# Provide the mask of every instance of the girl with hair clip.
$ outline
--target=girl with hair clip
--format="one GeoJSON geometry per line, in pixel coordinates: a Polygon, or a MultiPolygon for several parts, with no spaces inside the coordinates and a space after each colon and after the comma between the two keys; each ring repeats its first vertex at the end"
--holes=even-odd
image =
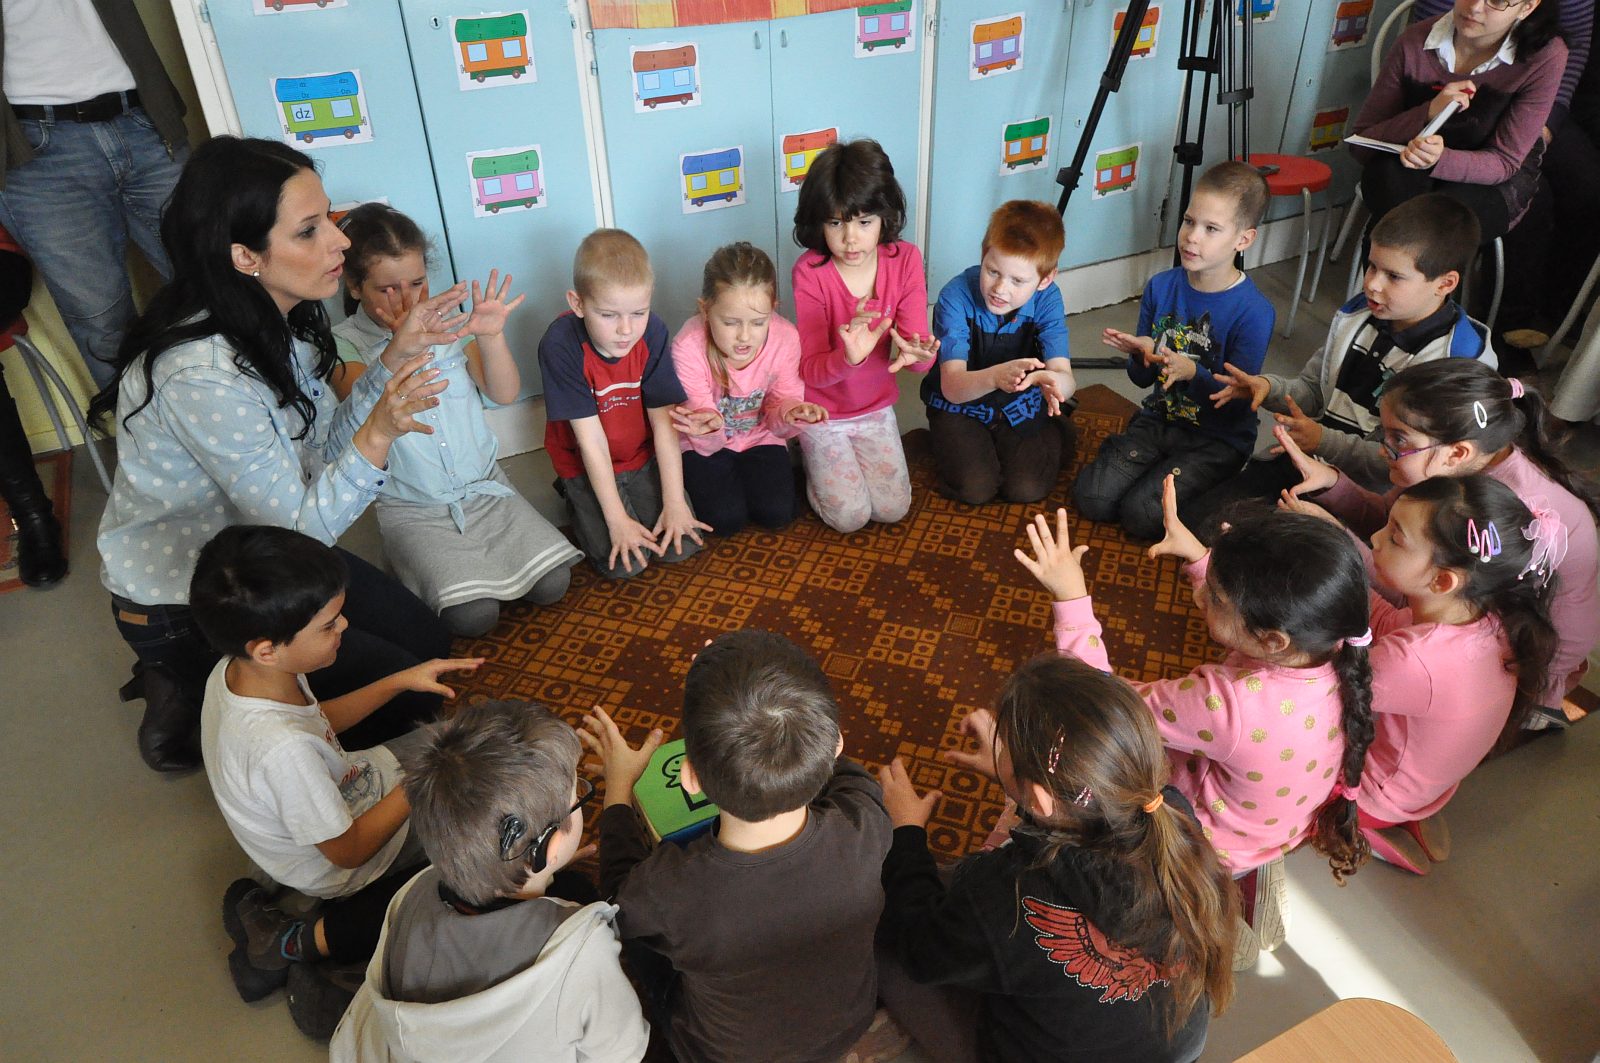
{"type": "Polygon", "coordinates": [[[885,903],[880,925],[879,990],[892,1016],[939,1063],[967,1063],[980,1058],[990,1061],[1187,1061],[1199,1058],[1212,1011],[1220,1014],[1231,1000],[1238,896],[1184,795],[1168,784],[1170,768],[1151,715],[1129,683],[1075,658],[1046,654],[1025,663],[1007,682],[994,713],[979,709],[962,720],[961,730],[978,748],[944,754],[949,761],[997,782],[1022,814],[1002,846],[966,856],[945,881],[927,847],[925,826],[941,794],[933,791],[919,798],[900,759],[880,770],[885,805],[896,830],[883,872],[885,903]]]}
{"type": "MultiPolygon", "coordinates": [[[[1221,662],[1202,665],[1183,678],[1133,684],[1146,701],[1174,766],[1174,785],[1187,796],[1222,863],[1240,881],[1249,933],[1241,931],[1236,970],[1253,964],[1258,948],[1275,949],[1285,935],[1283,856],[1319,829],[1317,813],[1328,798],[1336,772],[1347,787],[1358,781],[1372,731],[1367,578],[1361,555],[1347,533],[1313,517],[1265,511],[1224,527],[1209,552],[1178,518],[1174,480],[1169,475],[1163,493],[1166,538],[1149,549],[1149,557],[1173,556],[1183,561],[1211,637],[1229,652],[1221,662]]],[[[1033,555],[1018,549],[1016,557],[1052,595],[1057,649],[1103,669],[1111,667],[1079,561],[1087,547],[1070,547],[1065,510],[1058,510],[1054,535],[1042,514],[1026,527],[1033,555]]],[[[1353,822],[1318,838],[1341,879],[1363,859],[1353,822]]]]}
{"type": "Polygon", "coordinates": [[[1377,857],[1419,875],[1449,855],[1449,836],[1440,812],[1464,777],[1493,749],[1512,739],[1546,687],[1548,668],[1556,641],[1545,599],[1547,585],[1567,546],[1565,529],[1552,510],[1527,507],[1508,486],[1484,475],[1430,478],[1403,491],[1372,541],[1372,562],[1378,583],[1406,600],[1398,609],[1376,593],[1371,596],[1372,626],[1378,637],[1371,652],[1375,733],[1359,790],[1361,832],[1377,857]]]}
{"type": "Polygon", "coordinates": [[[896,375],[902,368],[922,374],[932,367],[939,347],[930,330],[923,258],[916,246],[899,238],[906,216],[904,196],[887,155],[875,141],[864,139],[833,145],[815,158],[799,191],[793,239],[806,250],[795,263],[791,276],[802,351],[801,374],[809,398],[827,412],[827,423],[813,425],[800,436],[809,501],[821,520],[839,532],[853,532],[873,521],[892,523],[904,518],[911,504],[910,478],[893,406],[900,395],[896,375]]]}
{"type": "MultiPolygon", "coordinates": [[[[449,384],[442,405],[422,418],[430,431],[405,438],[392,450],[388,479],[375,510],[387,557],[401,581],[436,612],[454,635],[473,638],[489,632],[499,620],[501,603],[522,600],[545,607],[559,601],[570,586],[570,569],[583,555],[515,489],[497,463],[498,442],[485,417],[483,400],[512,403],[520,391],[520,373],[503,333],[509,315],[525,296],[506,300],[512,277],[492,271],[486,283],[471,282],[472,309],[457,338],[435,349],[433,366],[449,384]]],[[[332,329],[342,363],[332,385],[343,397],[391,343],[397,323],[416,303],[428,300],[428,242],[413,220],[388,205],[374,202],[354,207],[339,225],[351,243],[345,254],[344,293],[347,318],[332,329]]]]}
{"type": "Polygon", "coordinates": [[[827,421],[827,411],[806,400],[799,376],[800,342],[796,327],[777,313],[777,276],[770,257],[747,241],[719,247],[706,263],[697,314],[685,323],[671,344],[674,367],[687,397],[670,412],[681,437],[685,486],[696,514],[719,535],[733,535],[752,521],[768,529],[782,528],[794,519],[796,506],[791,463],[786,441],[807,426],[827,421]]]}
{"type": "Polygon", "coordinates": [[[1303,500],[1312,500],[1349,526],[1358,536],[1369,537],[1382,526],[1399,491],[1429,477],[1484,474],[1509,486],[1525,503],[1553,509],[1568,533],[1568,548],[1558,565],[1549,594],[1549,611],[1560,638],[1548,671],[1548,684],[1527,724],[1532,728],[1566,724],[1561,702],[1582,678],[1591,649],[1600,641],[1600,543],[1595,520],[1600,511],[1600,490],[1562,457],[1567,435],[1560,421],[1551,415],[1538,393],[1478,362],[1450,359],[1407,368],[1388,381],[1378,408],[1385,438],[1382,444],[1394,489],[1386,495],[1370,493],[1334,467],[1310,459],[1290,440],[1279,439],[1303,475],[1303,482],[1285,494],[1286,505],[1309,511],[1303,500]]]}

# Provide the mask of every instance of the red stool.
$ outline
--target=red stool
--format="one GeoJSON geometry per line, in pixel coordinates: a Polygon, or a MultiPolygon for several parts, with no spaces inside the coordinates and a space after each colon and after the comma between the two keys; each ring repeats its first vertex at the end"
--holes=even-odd
{"type": "MultiPolygon", "coordinates": [[[[1262,171],[1272,198],[1298,195],[1302,198],[1303,210],[1302,248],[1297,276],[1288,315],[1280,333],[1286,338],[1292,333],[1311,250],[1311,234],[1313,214],[1312,194],[1329,190],[1332,176],[1331,168],[1323,162],[1301,156],[1257,153],[1249,156],[1248,163],[1262,171]]],[[[1305,300],[1308,304],[1315,299],[1326,254],[1331,225],[1332,207],[1330,202],[1324,212],[1323,233],[1316,268],[1305,300]]]]}

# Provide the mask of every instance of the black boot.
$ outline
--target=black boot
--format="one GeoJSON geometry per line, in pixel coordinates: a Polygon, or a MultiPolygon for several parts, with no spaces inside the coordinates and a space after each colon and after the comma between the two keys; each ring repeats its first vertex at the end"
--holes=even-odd
{"type": "Polygon", "coordinates": [[[201,701],[186,689],[175,674],[165,666],[157,665],[142,670],[142,694],[146,702],[146,708],[138,730],[138,748],[141,756],[151,769],[166,773],[187,771],[201,766],[202,758],[199,741],[201,701]]]}
{"type": "Polygon", "coordinates": [[[50,502],[39,479],[15,404],[0,374],[0,498],[4,499],[18,533],[18,563],[20,579],[29,586],[47,586],[62,580],[69,566],[61,548],[61,532],[50,502]]]}

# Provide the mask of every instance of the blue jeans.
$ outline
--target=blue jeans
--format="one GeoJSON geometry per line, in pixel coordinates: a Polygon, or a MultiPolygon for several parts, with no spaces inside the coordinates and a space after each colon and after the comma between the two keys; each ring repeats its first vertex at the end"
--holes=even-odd
{"type": "Polygon", "coordinates": [[[187,157],[187,145],[166,146],[142,109],[138,108],[102,123],[22,119],[19,125],[37,157],[7,171],[0,195],[0,221],[34,261],[97,385],[104,387],[113,375],[112,361],[134,309],[125,258],[129,236],[164,279],[170,275],[170,263],[160,241],[159,220],[187,157]]]}

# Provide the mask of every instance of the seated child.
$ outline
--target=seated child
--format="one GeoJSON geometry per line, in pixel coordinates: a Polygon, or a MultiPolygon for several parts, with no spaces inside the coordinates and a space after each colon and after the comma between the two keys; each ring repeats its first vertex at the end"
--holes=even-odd
{"type": "MultiPolygon", "coordinates": [[[[1446,195],[1430,194],[1411,199],[1385,214],[1372,231],[1363,292],[1335,312],[1323,345],[1294,380],[1233,365],[1217,377],[1216,403],[1248,402],[1252,410],[1266,406],[1302,450],[1337,466],[1366,488],[1383,491],[1388,483],[1388,469],[1380,445],[1379,398],[1388,380],[1408,366],[1445,358],[1480,359],[1492,367],[1499,365],[1485,330],[1450,299],[1478,249],[1478,224],[1470,209],[1446,195]]],[[[1196,502],[1184,519],[1208,538],[1227,506],[1245,498],[1272,499],[1301,479],[1292,461],[1275,446],[1268,457],[1253,459],[1239,475],[1196,502]]]]}
{"type": "Polygon", "coordinates": [[[777,276],[769,256],[753,245],[743,241],[717,249],[705,264],[698,313],[685,323],[672,343],[673,365],[687,398],[672,414],[682,436],[684,481],[694,510],[719,535],[734,535],[752,521],[768,529],[783,528],[795,518],[796,503],[788,441],[806,426],[826,420],[826,410],[806,401],[799,375],[800,341],[794,325],[776,313],[777,276]]]}
{"type": "Polygon", "coordinates": [[[1005,684],[994,713],[979,708],[962,721],[961,731],[977,741],[976,751],[948,751],[945,759],[999,784],[1025,816],[997,849],[969,854],[946,876],[927,848],[926,824],[939,795],[918,797],[899,758],[879,772],[895,833],[883,873],[886,895],[880,933],[887,954],[880,963],[880,991],[890,1012],[938,1063],[984,1060],[1007,1063],[1078,1060],[1194,1061],[1204,1046],[1210,1011],[1224,1011],[1232,995],[1238,896],[1183,794],[1167,783],[1171,771],[1150,711],[1127,682],[1074,658],[1043,655],[1024,664],[1005,684]]]}
{"type": "Polygon", "coordinates": [[[643,571],[651,554],[675,562],[696,553],[709,526],[695,519],[684,489],[680,448],[670,409],[686,399],[668,356],[669,332],[661,319],[650,312],[654,278],[646,252],[634,237],[618,229],[598,229],[582,240],[574,260],[574,288],[566,293],[571,312],[552,321],[540,343],[538,355],[545,388],[547,423],[545,440],[579,545],[598,570],[609,578],[628,578],[643,571]]]}
{"type": "Polygon", "coordinates": [[[1253,244],[1269,195],[1265,179],[1252,167],[1231,160],[1214,166],[1201,175],[1181,223],[1178,242],[1182,266],[1157,275],[1148,282],[1141,302],[1137,336],[1106,328],[1103,342],[1130,355],[1127,372],[1136,385],[1154,388],[1124,432],[1106,440],[1090,465],[1079,473],[1072,498],[1080,515],[1095,521],[1118,521],[1130,537],[1151,542],[1162,537],[1162,483],[1167,474],[1176,474],[1180,508],[1230,477],[1244,464],[1256,442],[1256,414],[1247,401],[1212,401],[1225,364],[1258,373],[1265,357],[1275,319],[1273,307],[1235,263],[1236,256],[1253,244]]]}
{"type": "Polygon", "coordinates": [[[366,978],[333,1038],[333,1061],[474,1059],[638,1061],[645,1052],[649,1034],[635,993],[620,968],[614,905],[558,900],[563,870],[579,850],[584,808],[595,788],[576,774],[581,748],[572,729],[541,706],[515,702],[484,702],[469,707],[433,730],[407,760],[403,786],[412,806],[411,825],[433,865],[412,879],[395,895],[366,978]]]}
{"type": "Polygon", "coordinates": [[[594,709],[579,736],[602,759],[607,785],[599,832],[601,894],[617,898],[620,935],[637,950],[641,967],[661,970],[647,981],[647,1010],[681,1063],[836,1063],[868,1028],[875,1013],[877,986],[872,937],[884,902],[879,873],[891,836],[878,785],[863,768],[843,757],[837,705],[821,670],[797,645],[776,634],[749,629],[723,635],[700,652],[686,676],[682,726],[686,750],[679,776],[685,794],[703,793],[722,810],[714,827],[682,847],[669,842],[652,850],[631,804],[635,784],[663,735],[657,730],[638,751],[629,746],[604,710],[594,709]]]}
{"type": "Polygon", "coordinates": [[[398,751],[415,740],[416,731],[384,746],[346,752],[336,736],[406,689],[454,696],[438,679],[443,673],[476,669],[483,659],[431,660],[320,704],[305,677],[333,663],[344,631],[345,563],[334,550],[299,532],[271,526],[235,525],[219,533],[199,551],[190,592],[195,623],[222,657],[208,679],[201,718],[201,745],[207,776],[219,809],[240,847],[275,883],[324,900],[318,917],[301,919],[273,907],[269,893],[247,878],[233,882],[224,899],[224,925],[236,945],[228,961],[237,989],[246,1001],[257,1000],[289,981],[289,964],[330,958],[341,963],[365,960],[375,947],[386,903],[422,862],[419,848],[407,837],[408,802],[399,785],[398,751]]]}
{"type": "MultiPolygon", "coordinates": [[[[516,400],[521,375],[502,333],[507,317],[524,297],[505,301],[511,278],[492,273],[485,287],[473,281],[471,317],[451,324],[474,336],[434,350],[431,367],[450,383],[436,409],[418,416],[433,431],[404,435],[390,448],[387,482],[375,508],[385,552],[399,579],[441,616],[454,635],[474,637],[490,631],[498,621],[501,602],[523,599],[545,606],[561,599],[570,583],[570,567],[583,556],[513,488],[496,461],[498,442],[487,421],[479,394],[501,404],[516,400]]],[[[351,244],[344,255],[347,318],[332,330],[343,365],[332,381],[341,399],[390,342],[393,326],[427,291],[427,241],[412,219],[383,203],[365,203],[351,211],[340,224],[351,244]]]]}
{"type": "Polygon", "coordinates": [[[1063,432],[1050,422],[1075,392],[1062,295],[1054,282],[1065,236],[1056,210],[1045,203],[1017,200],[1005,203],[992,214],[982,244],[981,261],[946,284],[940,294],[932,323],[939,345],[938,374],[925,377],[922,386],[940,492],[967,504],[983,504],[999,497],[1008,502],[1036,502],[1053,489],[1062,464],[1063,432]]]}

